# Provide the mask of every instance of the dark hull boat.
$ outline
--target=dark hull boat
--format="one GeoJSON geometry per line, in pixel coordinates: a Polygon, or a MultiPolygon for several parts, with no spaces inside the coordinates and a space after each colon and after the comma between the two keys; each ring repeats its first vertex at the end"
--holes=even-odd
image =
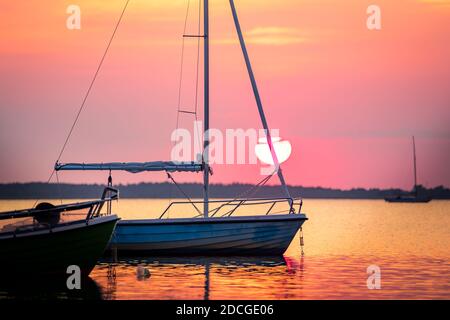
{"type": "Polygon", "coordinates": [[[94,219],[88,225],[83,221],[71,224],[55,227],[52,231],[48,230],[25,232],[23,234],[11,235],[4,235],[0,236],[0,269],[2,273],[19,272],[24,274],[53,275],[61,275],[66,274],[67,267],[71,265],[78,265],[84,275],[88,275],[96,264],[97,259],[101,256],[109,241],[117,221],[117,217],[113,215],[112,216],[102,217],[94,219]]]}
{"type": "Polygon", "coordinates": [[[4,225],[0,232],[0,277],[7,277],[12,274],[27,277],[68,276],[67,268],[73,264],[80,268],[82,276],[87,276],[94,267],[106,248],[119,218],[110,214],[102,215],[100,211],[104,203],[114,198],[104,198],[100,200],[65,205],[53,206],[48,204],[40,205],[33,209],[12,212],[0,213],[0,218],[2,222],[12,219],[21,221],[4,225]],[[80,219],[80,211],[87,211],[86,218],[80,219]]]}
{"type": "Polygon", "coordinates": [[[431,197],[424,196],[406,195],[401,195],[397,196],[387,197],[385,199],[386,202],[399,203],[427,203],[431,201],[431,197]]]}

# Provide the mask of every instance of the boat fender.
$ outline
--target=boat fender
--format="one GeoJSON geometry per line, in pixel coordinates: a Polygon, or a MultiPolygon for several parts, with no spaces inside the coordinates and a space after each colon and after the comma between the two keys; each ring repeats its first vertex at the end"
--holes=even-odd
{"type": "Polygon", "coordinates": [[[301,256],[304,256],[304,240],[302,228],[300,228],[300,232],[299,234],[300,240],[301,256]]]}
{"type": "Polygon", "coordinates": [[[139,265],[138,264],[137,271],[137,276],[138,280],[141,280],[149,278],[151,275],[149,270],[143,266],[139,265]]]}

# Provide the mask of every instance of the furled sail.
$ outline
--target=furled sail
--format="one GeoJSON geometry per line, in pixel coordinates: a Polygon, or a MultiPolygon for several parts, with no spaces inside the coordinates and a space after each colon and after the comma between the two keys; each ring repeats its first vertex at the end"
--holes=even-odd
{"type": "Polygon", "coordinates": [[[108,171],[126,171],[132,173],[138,173],[148,171],[184,172],[198,172],[203,170],[203,165],[195,162],[184,162],[162,161],[157,161],[153,162],[145,162],[141,163],[137,162],[131,162],[93,163],[68,163],[64,164],[60,163],[55,164],[55,171],[67,170],[78,171],[84,170],[99,171],[103,170],[108,171]]]}

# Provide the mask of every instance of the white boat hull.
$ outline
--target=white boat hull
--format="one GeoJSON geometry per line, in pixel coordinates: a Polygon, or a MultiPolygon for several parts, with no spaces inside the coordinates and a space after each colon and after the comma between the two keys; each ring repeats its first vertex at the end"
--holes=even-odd
{"type": "Polygon", "coordinates": [[[118,254],[147,255],[250,255],[282,255],[286,250],[297,232],[307,218],[304,214],[285,214],[283,215],[251,216],[216,218],[167,219],[121,220],[117,225],[110,247],[112,249],[117,249],[118,254]]]}

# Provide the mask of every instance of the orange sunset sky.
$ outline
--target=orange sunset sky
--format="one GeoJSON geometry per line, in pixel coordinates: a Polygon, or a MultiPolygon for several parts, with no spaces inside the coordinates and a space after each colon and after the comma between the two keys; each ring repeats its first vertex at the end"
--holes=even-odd
{"type": "MultiPolygon", "coordinates": [[[[240,20],[270,126],[280,129],[280,135],[292,143],[293,155],[283,166],[287,182],[296,185],[344,188],[361,187],[394,187],[411,188],[413,183],[411,136],[416,135],[419,182],[429,187],[450,184],[450,0],[277,0],[235,0],[240,20]],[[382,11],[382,30],[368,31],[366,8],[372,4],[379,5],[382,11]]],[[[0,183],[11,182],[43,181],[47,179],[115,25],[125,1],[76,0],[70,1],[45,0],[13,1],[0,0],[0,183]],[[66,29],[67,8],[71,3],[81,7],[81,30],[66,29]]],[[[75,131],[61,160],[65,162],[140,161],[169,160],[171,147],[170,134],[175,127],[182,37],[187,0],[131,0],[75,131]]],[[[211,126],[223,130],[227,128],[260,128],[260,123],[227,0],[210,0],[211,74],[211,126]]],[[[212,183],[253,182],[260,180],[259,165],[215,165],[212,183]]],[[[190,39],[186,43],[182,106],[193,110],[196,40],[190,39]]],[[[115,184],[145,181],[167,181],[164,173],[127,174],[114,173],[115,184]]],[[[79,172],[59,174],[61,182],[106,182],[106,173],[79,172]]],[[[198,1],[191,0],[187,33],[196,33],[198,1]]],[[[201,181],[201,174],[175,174],[179,181],[201,181]]],[[[192,118],[183,115],[180,125],[192,130],[192,118]]]]}

